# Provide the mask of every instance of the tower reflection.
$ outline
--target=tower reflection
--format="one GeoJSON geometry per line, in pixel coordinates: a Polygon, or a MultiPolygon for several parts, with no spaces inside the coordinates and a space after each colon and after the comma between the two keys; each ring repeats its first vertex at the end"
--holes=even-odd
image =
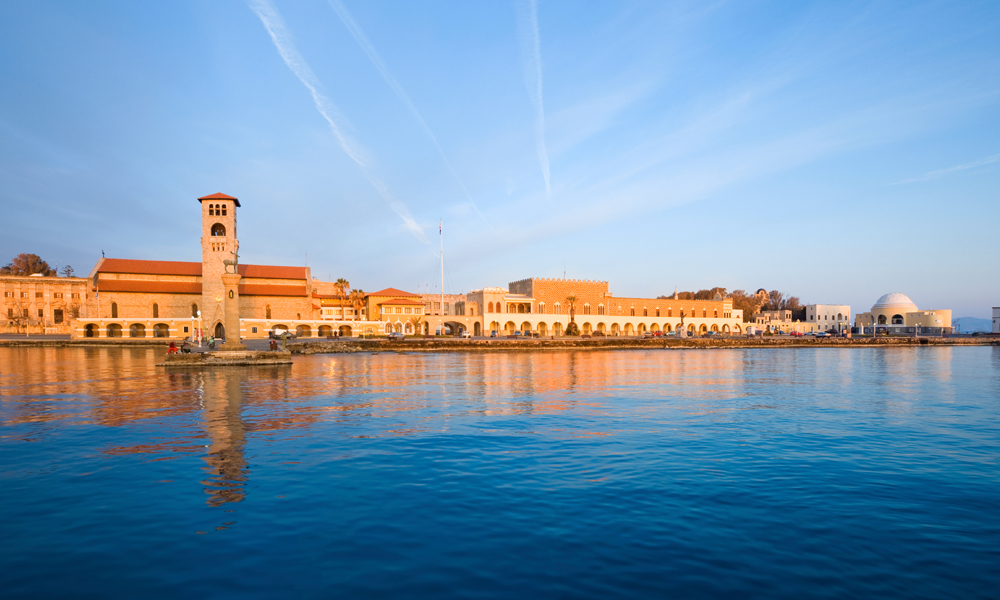
{"type": "Polygon", "coordinates": [[[248,480],[249,470],[245,456],[246,428],[242,416],[242,407],[244,399],[242,385],[243,373],[226,370],[220,370],[206,375],[202,381],[202,393],[204,424],[208,439],[208,450],[203,459],[207,466],[203,468],[207,475],[202,483],[208,496],[207,504],[214,506],[241,501],[246,497],[245,487],[248,480]]]}

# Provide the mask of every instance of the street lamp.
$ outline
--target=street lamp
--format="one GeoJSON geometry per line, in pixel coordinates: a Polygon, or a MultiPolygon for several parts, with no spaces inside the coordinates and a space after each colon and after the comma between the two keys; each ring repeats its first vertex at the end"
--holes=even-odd
{"type": "Polygon", "coordinates": [[[202,322],[201,318],[202,314],[199,309],[197,312],[198,325],[197,334],[198,340],[198,344],[199,348],[202,347],[202,337],[201,333],[202,326],[202,322]]]}

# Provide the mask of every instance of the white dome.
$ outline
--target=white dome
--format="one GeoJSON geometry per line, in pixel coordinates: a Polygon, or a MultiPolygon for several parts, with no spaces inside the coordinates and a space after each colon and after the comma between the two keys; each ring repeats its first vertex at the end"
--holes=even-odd
{"type": "Polygon", "coordinates": [[[885,309],[889,308],[898,309],[904,309],[918,311],[917,307],[909,297],[901,293],[889,293],[880,297],[871,309],[874,312],[880,309],[885,309]]]}

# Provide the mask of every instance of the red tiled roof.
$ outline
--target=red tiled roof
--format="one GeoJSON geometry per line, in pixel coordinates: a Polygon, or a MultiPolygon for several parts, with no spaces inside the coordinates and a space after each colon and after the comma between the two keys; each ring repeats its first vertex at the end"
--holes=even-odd
{"type": "Polygon", "coordinates": [[[197,262],[163,261],[105,258],[100,264],[98,272],[111,273],[170,275],[200,276],[202,272],[202,264],[197,262]]]}
{"type": "Polygon", "coordinates": [[[136,280],[102,280],[96,290],[107,292],[161,293],[188,294],[202,294],[202,283],[194,282],[179,282],[136,280]]]}
{"type": "Polygon", "coordinates": [[[418,294],[414,294],[403,291],[398,289],[392,288],[386,288],[386,289],[376,292],[367,295],[370,296],[387,296],[391,297],[395,296],[408,297],[415,297],[419,298],[421,296],[418,294]]]}
{"type": "Polygon", "coordinates": [[[379,303],[379,305],[423,305],[424,302],[407,299],[392,299],[379,303]]]}
{"type": "Polygon", "coordinates": [[[242,264],[238,266],[238,273],[244,277],[249,278],[291,279],[306,280],[306,267],[259,265],[246,265],[242,264]]]}
{"type": "Polygon", "coordinates": [[[240,203],[238,199],[234,197],[219,192],[217,193],[201,197],[198,198],[199,202],[206,200],[231,200],[235,201],[236,206],[240,208],[240,203]]]}
{"type": "Polygon", "coordinates": [[[239,286],[239,294],[244,295],[267,296],[295,296],[304,297],[308,294],[305,286],[291,285],[241,284],[239,286]]]}

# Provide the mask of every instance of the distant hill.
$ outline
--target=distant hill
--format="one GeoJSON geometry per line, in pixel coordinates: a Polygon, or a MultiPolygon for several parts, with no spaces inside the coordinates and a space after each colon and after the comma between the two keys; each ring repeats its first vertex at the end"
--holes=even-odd
{"type": "Polygon", "coordinates": [[[962,317],[957,319],[953,320],[953,324],[961,333],[984,332],[990,332],[992,327],[992,322],[990,319],[986,319],[971,317],[962,317]]]}

